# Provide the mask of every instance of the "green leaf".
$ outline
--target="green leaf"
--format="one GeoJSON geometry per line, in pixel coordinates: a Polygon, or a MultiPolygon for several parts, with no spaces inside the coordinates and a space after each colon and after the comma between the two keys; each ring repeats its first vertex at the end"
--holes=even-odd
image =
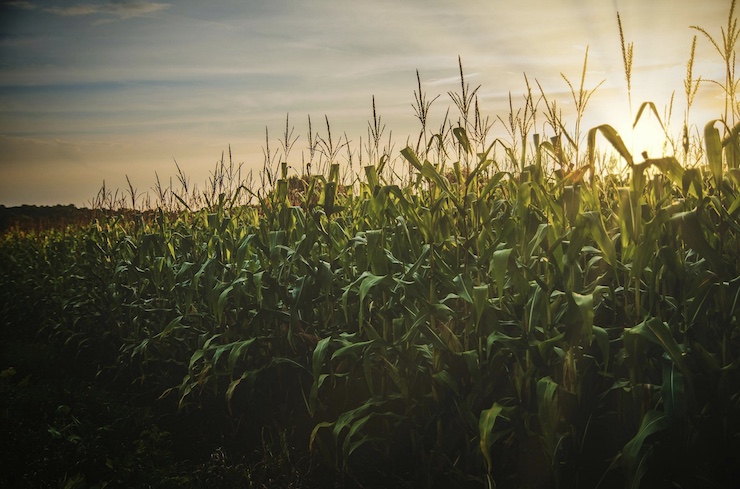
{"type": "Polygon", "coordinates": [[[634,191],[629,188],[624,187],[618,189],[619,205],[619,211],[618,211],[621,240],[623,251],[622,255],[624,261],[625,250],[633,243],[639,234],[636,229],[640,221],[636,215],[637,211],[635,205],[637,198],[634,191]]]}
{"type": "Polygon", "coordinates": [[[194,352],[191,357],[189,363],[189,370],[192,371],[194,366],[198,360],[200,360],[204,355],[204,350],[200,349],[194,352]]]}
{"type": "Polygon", "coordinates": [[[472,150],[471,145],[466,132],[464,128],[460,127],[453,128],[453,133],[465,152],[468,154],[472,154],[472,150]]]}
{"type": "Polygon", "coordinates": [[[593,294],[580,294],[573,291],[572,296],[573,300],[579,311],[581,320],[581,337],[588,339],[586,343],[590,344],[593,333],[594,307],[593,305],[594,301],[593,294]]]}
{"type": "Polygon", "coordinates": [[[379,180],[376,167],[372,165],[364,166],[365,173],[367,180],[368,185],[373,193],[378,186],[379,188],[379,180]]]}
{"type": "Polygon", "coordinates": [[[693,209],[695,210],[678,213],[672,216],[670,220],[679,231],[682,238],[687,245],[695,251],[703,258],[707,260],[715,273],[720,277],[724,276],[727,270],[721,255],[709,244],[704,236],[703,229],[699,218],[698,209],[693,209]]]}
{"type": "Polygon", "coordinates": [[[622,463],[627,472],[629,480],[631,481],[630,487],[639,487],[639,483],[644,471],[640,469],[639,463],[644,458],[639,455],[646,453],[643,449],[643,445],[647,437],[653,434],[666,429],[670,426],[668,416],[664,413],[653,410],[649,410],[644,416],[637,434],[625,445],[622,451],[622,463]]]}
{"type": "Polygon", "coordinates": [[[409,399],[409,389],[408,384],[406,380],[397,367],[389,361],[386,357],[382,357],[382,359],[387,368],[388,373],[391,379],[396,386],[399,390],[404,399],[409,399]]]}
{"type": "Polygon", "coordinates": [[[603,254],[604,258],[608,264],[615,269],[617,265],[616,250],[614,244],[607,233],[600,213],[593,211],[579,214],[576,220],[576,228],[588,230],[592,237],[596,242],[603,254]]]}
{"type": "Polygon", "coordinates": [[[440,322],[437,325],[440,332],[442,338],[447,346],[448,349],[454,353],[459,353],[463,351],[462,345],[457,337],[447,325],[446,323],[440,322]]]}
{"type": "Polygon", "coordinates": [[[726,161],[729,169],[736,169],[740,168],[740,123],[738,123],[730,130],[728,135],[722,142],[724,148],[726,161]]]}
{"type": "Polygon", "coordinates": [[[247,384],[247,387],[252,387],[256,379],[259,370],[253,371],[249,370],[242,373],[240,377],[236,379],[231,381],[225,393],[226,398],[229,411],[231,413],[232,406],[231,402],[237,387],[243,383],[247,384]],[[248,382],[242,382],[246,380],[248,382]]]}
{"type": "MultiPolygon", "coordinates": [[[[246,340],[235,342],[231,345],[231,349],[228,358],[228,364],[229,372],[233,372],[235,367],[236,363],[256,340],[256,338],[251,338],[246,340]]],[[[213,363],[216,363],[215,359],[213,363]]]]}
{"type": "Polygon", "coordinates": [[[684,175],[684,169],[675,157],[670,156],[657,159],[652,159],[646,160],[649,164],[659,169],[659,171],[668,177],[675,186],[682,186],[684,175]]]}
{"type": "Polygon", "coordinates": [[[719,120],[712,120],[705,125],[704,130],[704,138],[707,161],[715,181],[715,185],[718,189],[722,179],[722,145],[719,130],[713,126],[717,122],[722,122],[719,120]]]}
{"type": "Polygon", "coordinates": [[[456,287],[456,292],[459,297],[465,301],[469,303],[473,303],[473,298],[471,293],[473,288],[471,279],[468,274],[459,274],[452,280],[456,287]]]}
{"type": "Polygon", "coordinates": [[[327,337],[320,340],[315,347],[312,357],[312,365],[313,381],[309,401],[309,413],[312,417],[315,412],[318,399],[318,391],[322,381],[321,374],[331,338],[327,337]]]}
{"type": "Polygon", "coordinates": [[[690,374],[683,357],[683,352],[673,337],[666,323],[655,317],[645,320],[636,326],[625,331],[624,336],[625,348],[630,355],[636,355],[637,343],[634,342],[634,336],[640,336],[661,347],[684,374],[688,377],[690,374]]]}
{"type": "MultiPolygon", "coordinates": [[[[527,245],[527,249],[526,253],[528,257],[532,257],[537,249],[548,236],[551,229],[551,224],[543,223],[539,224],[537,230],[532,238],[527,245]]],[[[546,246],[543,251],[547,251],[546,246]]]]}
{"type": "Polygon", "coordinates": [[[181,326],[181,322],[184,316],[180,315],[170,321],[160,333],[155,336],[155,338],[162,339],[172,332],[175,329],[181,326]]]}
{"type": "Polygon", "coordinates": [[[479,445],[485,460],[488,473],[490,474],[492,470],[492,461],[490,451],[492,445],[497,437],[493,435],[493,430],[496,419],[502,414],[503,407],[497,403],[494,403],[492,407],[482,411],[479,420],[479,445]]]}
{"type": "MultiPolygon", "coordinates": [[[[369,348],[364,351],[363,357],[363,371],[367,388],[371,395],[374,397],[377,395],[375,388],[375,384],[373,376],[373,365],[374,357],[371,353],[369,348]]],[[[371,342],[375,342],[372,339],[371,342]]]]}
{"type": "Polygon", "coordinates": [[[551,450],[554,449],[554,441],[558,427],[560,416],[560,411],[557,398],[558,384],[548,376],[538,380],[536,390],[537,394],[538,416],[539,422],[545,435],[545,439],[551,450]]]}
{"type": "Polygon", "coordinates": [[[496,250],[493,254],[492,264],[494,279],[498,289],[498,297],[503,300],[504,294],[506,272],[512,255],[513,248],[507,248],[509,249],[496,250]]]}
{"type": "Polygon", "coordinates": [[[401,150],[401,153],[408,162],[418,170],[416,171],[421,171],[422,165],[418,158],[414,152],[413,149],[407,146],[407,147],[401,150]]]}
{"type": "Polygon", "coordinates": [[[684,376],[679,370],[674,362],[665,360],[664,359],[662,372],[663,376],[663,382],[661,386],[661,393],[664,405],[664,410],[668,418],[673,422],[682,422],[684,416],[686,412],[686,401],[684,376]]]}
{"type": "Polygon", "coordinates": [[[505,172],[498,172],[488,181],[483,191],[479,194],[479,199],[486,199],[494,190],[494,189],[498,188],[500,182],[506,174],[505,172]]]}
{"type": "Polygon", "coordinates": [[[460,207],[457,197],[450,189],[449,181],[428,161],[425,161],[420,170],[421,174],[431,182],[435,183],[439,188],[443,190],[446,196],[454,202],[457,207],[460,207]]]}
{"type": "Polygon", "coordinates": [[[740,208],[740,194],[738,194],[728,210],[728,215],[733,216],[740,208]]]}
{"type": "Polygon", "coordinates": [[[483,314],[485,310],[488,305],[488,297],[489,287],[490,286],[486,285],[473,286],[473,305],[476,316],[476,328],[478,328],[480,324],[483,314]]]}
{"type": "Polygon", "coordinates": [[[527,321],[525,325],[528,329],[526,331],[527,335],[540,325],[540,319],[547,306],[545,303],[546,300],[544,291],[540,285],[535,282],[530,285],[530,292],[527,307],[528,314],[527,317],[527,321]]]}
{"type": "Polygon", "coordinates": [[[587,136],[587,145],[589,166],[593,168],[595,164],[595,144],[597,132],[600,132],[604,137],[612,146],[623,157],[630,167],[634,166],[634,162],[632,156],[616,130],[611,125],[603,124],[589,130],[587,136]]]}
{"type": "Polygon", "coordinates": [[[388,279],[391,280],[385,275],[374,275],[369,272],[364,272],[362,276],[361,275],[362,280],[360,284],[359,289],[360,324],[362,326],[364,310],[363,306],[365,298],[372,288],[388,279]]]}
{"type": "Polygon", "coordinates": [[[354,358],[359,357],[358,351],[364,351],[365,347],[373,343],[375,340],[367,340],[348,344],[338,349],[332,354],[331,358],[332,360],[339,359],[346,356],[350,356],[354,358]]]}
{"type": "Polygon", "coordinates": [[[691,168],[685,170],[682,180],[682,187],[683,193],[692,195],[698,199],[703,200],[703,185],[701,171],[699,168],[691,168]]]}
{"type": "Polygon", "coordinates": [[[372,273],[379,275],[387,275],[389,268],[389,260],[385,250],[384,234],[382,229],[366,230],[367,248],[367,255],[370,265],[372,273]]]}
{"type": "Polygon", "coordinates": [[[314,443],[319,430],[323,428],[329,428],[333,426],[334,422],[321,422],[316,424],[312,430],[309,441],[309,451],[313,452],[314,443]]]}
{"type": "Polygon", "coordinates": [[[610,356],[609,336],[606,330],[602,328],[597,326],[593,326],[594,337],[601,352],[603,363],[604,361],[603,371],[608,371],[610,356]]]}
{"type": "Polygon", "coordinates": [[[355,419],[365,416],[365,413],[376,404],[373,400],[369,400],[361,405],[353,409],[346,411],[339,415],[332,431],[334,438],[338,442],[340,434],[344,429],[349,427],[350,429],[355,419]]]}
{"type": "Polygon", "coordinates": [[[217,301],[216,314],[218,320],[220,323],[223,319],[223,315],[227,299],[229,295],[232,291],[234,287],[230,285],[220,293],[217,301]]]}
{"type": "Polygon", "coordinates": [[[324,190],[324,194],[323,205],[326,215],[329,216],[333,214],[336,209],[334,204],[335,200],[337,184],[334,180],[326,183],[324,190]]]}

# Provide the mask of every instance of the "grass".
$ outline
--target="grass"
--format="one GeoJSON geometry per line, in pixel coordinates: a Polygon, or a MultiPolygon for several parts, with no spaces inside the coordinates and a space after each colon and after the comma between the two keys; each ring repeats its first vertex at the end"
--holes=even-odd
{"type": "MultiPolygon", "coordinates": [[[[270,150],[268,133],[259,187],[230,157],[221,159],[201,191],[179,171],[179,187],[155,184],[157,207],[147,211],[146,199],[131,183],[123,194],[101,188],[94,206],[128,209],[118,214],[103,213],[90,225],[34,233],[10,232],[0,240],[0,285],[3,337],[10,340],[3,354],[4,422],[20,452],[31,452],[28,440],[57,452],[35,484],[68,486],[138,484],[136,477],[195,487],[321,487],[735,487],[739,481],[740,439],[740,268],[740,173],[738,157],[740,126],[731,124],[730,102],[723,120],[707,122],[680,161],[674,156],[636,158],[609,124],[582,131],[580,122],[594,89],[586,86],[587,56],[577,88],[564,76],[578,111],[570,134],[555,100],[535,96],[528,80],[524,106],[497,120],[507,125],[511,141],[489,140],[490,119],[482,115],[460,63],[461,92],[448,94],[457,110],[435,133],[426,127],[432,103],[419,80],[413,107],[422,129],[397,155],[375,110],[364,147],[354,150],[345,136],[313,133],[309,118],[308,156],[295,174],[287,160],[296,140],[287,118],[279,150],[270,150]],[[545,116],[550,133],[533,134],[537,115],[545,116]],[[109,433],[127,434],[111,446],[109,433]],[[348,165],[343,171],[337,160],[344,151],[348,165]],[[605,156],[605,142],[620,160],[605,156]]],[[[685,89],[690,100],[696,95],[692,50],[685,89]]],[[[34,477],[33,464],[22,473],[8,468],[9,483],[34,477]]],[[[628,86],[632,53],[622,37],[628,86]]],[[[646,109],[659,116],[654,104],[641,104],[635,123],[646,109]]]]}

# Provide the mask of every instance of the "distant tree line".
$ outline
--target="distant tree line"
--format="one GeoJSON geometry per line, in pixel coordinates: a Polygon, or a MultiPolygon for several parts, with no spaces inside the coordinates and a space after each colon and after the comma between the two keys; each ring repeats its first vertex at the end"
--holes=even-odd
{"type": "Polygon", "coordinates": [[[85,224],[91,222],[95,215],[96,210],[85,208],[78,208],[71,204],[67,205],[43,206],[27,205],[8,207],[0,204],[0,233],[5,233],[11,230],[27,232],[37,232],[49,229],[61,229],[69,225],[85,224]]]}

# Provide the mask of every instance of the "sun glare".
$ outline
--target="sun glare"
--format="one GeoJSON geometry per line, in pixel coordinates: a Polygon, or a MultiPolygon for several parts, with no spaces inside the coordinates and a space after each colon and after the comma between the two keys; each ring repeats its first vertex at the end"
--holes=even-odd
{"type": "Polygon", "coordinates": [[[657,158],[670,155],[670,147],[664,130],[656,116],[651,113],[643,113],[643,116],[632,129],[632,126],[627,134],[627,140],[625,141],[632,150],[633,157],[637,160],[643,158],[645,154],[650,158],[657,158]]]}
{"type": "MultiPolygon", "coordinates": [[[[639,163],[648,158],[654,159],[674,155],[674,150],[666,134],[666,130],[670,136],[675,137],[672,127],[668,125],[665,130],[662,124],[662,118],[657,117],[651,106],[646,106],[640,114],[638,105],[631,117],[618,97],[604,102],[598,118],[589,120],[587,124],[589,128],[604,124],[608,125],[616,130],[635,163],[639,163]],[[633,124],[636,118],[638,123],[633,124]]],[[[597,152],[608,161],[612,161],[607,166],[607,171],[627,171],[627,163],[619,154],[617,150],[601,135],[597,133],[596,144],[597,152]]]]}
{"type": "Polygon", "coordinates": [[[651,110],[646,108],[635,125],[628,117],[625,117],[619,122],[613,125],[619,134],[628,149],[632,155],[634,161],[639,162],[646,158],[658,158],[672,155],[673,151],[660,121],[651,110]]]}

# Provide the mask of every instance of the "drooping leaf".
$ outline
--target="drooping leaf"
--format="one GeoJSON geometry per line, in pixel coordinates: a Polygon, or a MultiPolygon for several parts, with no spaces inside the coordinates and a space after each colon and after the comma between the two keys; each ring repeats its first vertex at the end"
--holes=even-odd
{"type": "Polygon", "coordinates": [[[463,149],[467,154],[472,154],[472,148],[466,132],[464,128],[460,127],[453,128],[453,133],[463,149]]]}
{"type": "Polygon", "coordinates": [[[631,337],[638,335],[659,346],[667,353],[670,358],[684,374],[687,378],[690,374],[683,356],[683,352],[676,341],[673,337],[667,325],[658,318],[652,317],[625,331],[624,335],[625,347],[630,354],[635,354],[635,347],[631,337]]]}
{"type": "Polygon", "coordinates": [[[163,339],[173,331],[182,325],[183,316],[179,315],[167,324],[160,333],[155,336],[156,338],[163,339]]]}
{"type": "Polygon", "coordinates": [[[675,214],[670,219],[674,226],[680,231],[680,235],[684,242],[701,256],[708,261],[715,273],[719,276],[725,276],[726,268],[721,255],[706,240],[697,209],[692,210],[675,214]]]}
{"type": "MultiPolygon", "coordinates": [[[[229,372],[233,372],[237,362],[246,352],[250,347],[256,340],[256,338],[249,338],[249,339],[236,342],[232,344],[229,354],[228,359],[228,364],[229,372]]],[[[213,363],[216,363],[215,359],[213,363]]]]}
{"type": "Polygon", "coordinates": [[[628,164],[631,168],[634,164],[634,162],[631,154],[616,130],[611,126],[607,124],[603,124],[589,130],[587,136],[587,148],[588,152],[589,166],[593,168],[595,164],[596,136],[597,132],[600,132],[604,137],[628,164]]]}
{"type": "Polygon", "coordinates": [[[582,228],[588,231],[599,247],[603,254],[604,258],[609,265],[615,268],[617,264],[616,251],[614,244],[609,237],[606,230],[600,214],[594,211],[579,214],[576,220],[576,229],[582,228]]]}
{"type": "Polygon", "coordinates": [[[456,287],[456,292],[459,297],[469,303],[474,303],[472,292],[473,287],[472,282],[469,275],[459,274],[452,280],[456,287]]]}
{"type": "Polygon", "coordinates": [[[685,170],[682,180],[682,189],[684,193],[692,195],[698,199],[703,200],[703,185],[701,171],[699,168],[691,168],[685,170]]]}
{"type": "Polygon", "coordinates": [[[624,447],[621,454],[622,463],[627,473],[629,482],[629,487],[639,487],[640,480],[644,472],[640,464],[644,457],[646,451],[643,446],[647,438],[653,434],[666,429],[670,426],[669,418],[665,413],[653,410],[649,410],[644,416],[637,433],[624,447]]]}
{"type": "Polygon", "coordinates": [[[491,473],[493,466],[490,450],[494,442],[498,437],[494,435],[493,430],[496,421],[504,407],[495,402],[491,408],[481,411],[479,422],[479,445],[485,460],[488,473],[491,473]]]}
{"type": "Polygon", "coordinates": [[[651,165],[654,166],[671,180],[672,183],[677,186],[682,186],[684,174],[684,169],[675,157],[671,156],[655,159],[650,159],[646,161],[651,165]]]}
{"type": "Polygon", "coordinates": [[[722,142],[725,153],[725,159],[730,170],[736,169],[740,168],[740,123],[738,123],[730,130],[728,135],[722,142]]]}
{"type": "Polygon", "coordinates": [[[309,400],[309,413],[312,417],[315,412],[318,400],[318,392],[323,379],[321,374],[324,364],[324,360],[326,356],[331,338],[327,337],[320,340],[315,347],[312,357],[312,368],[313,380],[309,400]]]}
{"type": "Polygon", "coordinates": [[[580,294],[573,291],[572,296],[574,303],[577,307],[580,315],[581,322],[580,329],[581,329],[580,336],[587,339],[587,344],[590,344],[593,333],[594,309],[594,300],[593,293],[589,294],[580,294]]]}
{"type": "Polygon", "coordinates": [[[494,280],[497,286],[499,298],[504,298],[504,293],[506,272],[512,255],[513,248],[506,248],[508,249],[496,250],[493,254],[492,265],[494,280]]]}
{"type": "Polygon", "coordinates": [[[716,120],[712,120],[705,125],[704,130],[704,139],[707,161],[713,176],[717,189],[722,181],[722,143],[718,129],[714,127],[715,123],[720,121],[716,120]]]}
{"type": "Polygon", "coordinates": [[[422,167],[422,164],[414,152],[413,149],[407,146],[407,147],[401,150],[401,153],[404,157],[417,171],[421,171],[422,167]]]}
{"type": "Polygon", "coordinates": [[[662,130],[665,135],[666,129],[654,103],[651,101],[646,101],[641,104],[639,108],[633,124],[633,130],[636,128],[646,108],[649,108],[652,113],[655,117],[662,130]]]}

